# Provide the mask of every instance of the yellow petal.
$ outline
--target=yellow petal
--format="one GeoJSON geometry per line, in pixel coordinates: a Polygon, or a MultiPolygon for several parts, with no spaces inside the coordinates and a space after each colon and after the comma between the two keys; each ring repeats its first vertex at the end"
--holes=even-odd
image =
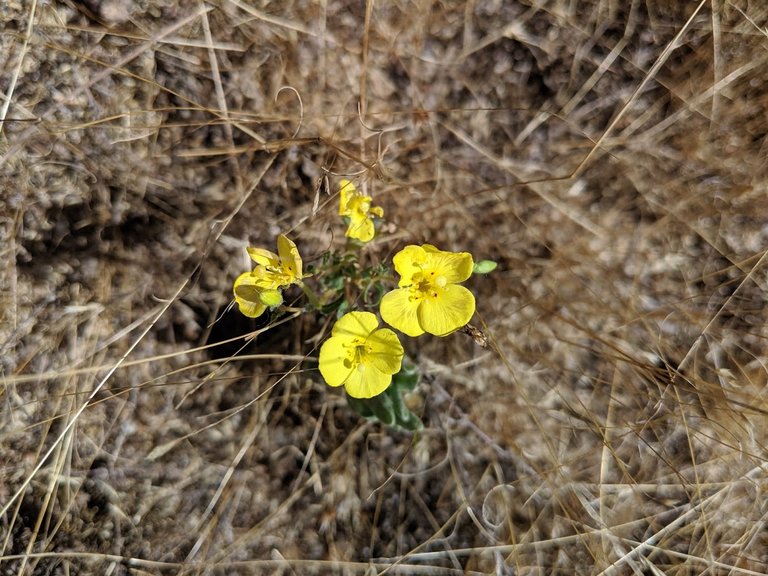
{"type": "Polygon", "coordinates": [[[247,301],[236,297],[235,299],[238,305],[240,312],[244,315],[251,318],[256,318],[262,315],[267,310],[267,306],[260,302],[247,301]]]}
{"type": "Polygon", "coordinates": [[[298,250],[294,242],[289,239],[284,235],[280,234],[277,240],[279,258],[283,269],[293,279],[302,279],[302,260],[298,250]]]}
{"type": "Polygon", "coordinates": [[[392,374],[385,374],[377,369],[373,364],[360,364],[357,368],[352,370],[344,385],[348,394],[354,398],[370,398],[383,392],[390,385],[392,378],[392,374]]]}
{"type": "Polygon", "coordinates": [[[339,215],[348,215],[347,212],[349,208],[349,200],[356,195],[356,190],[354,184],[350,181],[346,179],[342,179],[340,182],[340,202],[339,215]]]}
{"type": "Polygon", "coordinates": [[[400,287],[408,286],[412,284],[412,278],[414,274],[421,272],[423,266],[427,259],[427,253],[422,247],[414,245],[408,245],[399,252],[393,258],[393,263],[396,271],[401,277],[399,284],[400,287]]]}
{"type": "Polygon", "coordinates": [[[356,339],[360,340],[360,344],[364,343],[370,334],[378,328],[378,321],[375,315],[369,312],[354,311],[346,314],[339,319],[335,324],[332,330],[332,336],[341,338],[348,343],[356,339]]]}
{"type": "Polygon", "coordinates": [[[369,360],[375,368],[385,374],[395,374],[400,371],[404,350],[396,334],[392,331],[385,328],[373,331],[366,342],[366,346],[369,350],[366,354],[366,360],[369,360]]]}
{"type": "Polygon", "coordinates": [[[411,300],[411,293],[410,289],[404,288],[400,288],[387,293],[382,299],[380,307],[380,311],[382,318],[386,323],[407,335],[413,337],[419,336],[424,333],[424,329],[420,326],[417,314],[420,300],[411,300]]]}
{"type": "Polygon", "coordinates": [[[370,197],[359,195],[349,198],[349,202],[347,206],[347,215],[354,221],[368,218],[368,212],[370,208],[370,197]]]}
{"type": "Polygon", "coordinates": [[[349,206],[352,211],[364,216],[369,212],[371,204],[371,197],[360,194],[350,199],[349,206]]]}
{"type": "Polygon", "coordinates": [[[247,251],[251,259],[259,265],[275,267],[279,265],[279,257],[271,251],[259,248],[248,247],[247,251]]]}
{"type": "Polygon", "coordinates": [[[234,283],[233,288],[235,296],[247,300],[258,301],[260,289],[259,285],[259,279],[251,272],[246,272],[237,277],[234,283]]]}
{"type": "Polygon", "coordinates": [[[370,214],[379,218],[383,218],[384,217],[384,213],[383,208],[376,206],[370,208],[369,213],[370,214]]]}
{"type": "Polygon", "coordinates": [[[255,318],[263,314],[267,307],[262,303],[260,298],[261,290],[256,284],[257,280],[250,272],[246,272],[238,277],[235,281],[233,288],[234,295],[240,311],[247,317],[255,318]]]}
{"type": "Polygon", "coordinates": [[[374,224],[369,218],[365,217],[358,219],[352,218],[345,235],[348,237],[356,239],[362,242],[367,242],[374,238],[375,232],[374,224]]]}
{"type": "Polygon", "coordinates": [[[447,286],[438,292],[438,298],[423,298],[418,309],[418,323],[428,333],[439,336],[444,336],[464,326],[468,323],[475,311],[475,300],[473,294],[467,289],[462,286],[453,284],[447,286]]]}
{"type": "Polygon", "coordinates": [[[282,274],[277,273],[267,269],[267,268],[258,264],[251,273],[253,278],[252,283],[259,288],[263,290],[267,290],[276,289],[284,285],[282,274]]]}
{"type": "Polygon", "coordinates": [[[435,272],[437,276],[443,276],[448,283],[459,283],[469,278],[472,273],[474,263],[472,255],[467,252],[456,253],[441,251],[430,245],[425,245],[424,248],[427,255],[427,261],[425,268],[435,272]]]}
{"type": "Polygon", "coordinates": [[[331,337],[322,345],[319,356],[319,369],[323,377],[327,384],[334,387],[341,386],[347,379],[354,368],[351,364],[349,357],[349,348],[345,346],[346,342],[344,338],[336,337],[331,337]]]}

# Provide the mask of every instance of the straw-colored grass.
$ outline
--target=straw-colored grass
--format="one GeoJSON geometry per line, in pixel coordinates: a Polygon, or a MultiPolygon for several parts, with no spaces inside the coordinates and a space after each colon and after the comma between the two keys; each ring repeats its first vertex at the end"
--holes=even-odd
{"type": "Polygon", "coordinates": [[[768,573],[768,397],[768,4],[744,0],[375,2],[222,0],[70,1],[10,0],[0,6],[0,201],[2,316],[0,323],[0,575],[138,574],[338,574],[743,575],[768,573]],[[362,255],[367,262],[386,262],[407,243],[428,243],[500,262],[496,273],[469,279],[479,305],[473,324],[485,332],[487,349],[463,334],[407,341],[406,347],[425,375],[415,397],[425,429],[414,436],[357,418],[339,390],[326,387],[316,369],[317,352],[329,322],[302,311],[301,292],[287,292],[288,313],[251,322],[229,306],[233,279],[248,267],[246,245],[273,247],[278,233],[289,233],[310,265],[344,239],[335,194],[341,177],[351,178],[386,210],[386,224],[362,255]]]}

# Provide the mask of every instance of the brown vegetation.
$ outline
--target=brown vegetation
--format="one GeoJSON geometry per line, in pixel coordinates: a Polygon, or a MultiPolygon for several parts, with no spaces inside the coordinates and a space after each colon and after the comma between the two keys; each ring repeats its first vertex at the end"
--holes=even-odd
{"type": "MultiPolygon", "coordinates": [[[[768,5],[750,0],[355,2],[8,0],[0,5],[0,226],[2,237],[0,348],[0,574],[462,574],[761,574],[768,571],[766,412],[768,309],[768,5]],[[424,431],[413,436],[359,419],[339,392],[322,384],[313,361],[328,325],[309,313],[252,322],[228,307],[233,279],[248,267],[245,245],[272,247],[281,231],[295,239],[309,264],[342,239],[335,194],[340,177],[353,178],[385,209],[387,224],[364,254],[372,262],[386,261],[405,244],[425,242],[499,261],[498,271],[468,281],[479,302],[474,323],[489,339],[485,350],[463,334],[409,341],[407,348],[426,375],[418,390],[424,431]]],[[[303,306],[298,290],[287,303],[303,306]]]]}

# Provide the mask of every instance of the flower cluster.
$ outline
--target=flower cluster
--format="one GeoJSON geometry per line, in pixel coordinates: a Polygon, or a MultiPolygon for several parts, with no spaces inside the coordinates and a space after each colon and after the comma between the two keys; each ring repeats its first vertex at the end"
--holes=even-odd
{"type": "MultiPolygon", "coordinates": [[[[426,333],[444,337],[466,325],[475,312],[475,299],[471,292],[459,284],[471,276],[474,264],[471,254],[446,252],[426,243],[422,246],[410,245],[395,255],[393,261],[400,278],[398,288],[386,294],[382,299],[380,309],[382,319],[391,326],[409,336],[414,337],[426,333]]],[[[350,312],[339,319],[333,327],[331,337],[322,346],[319,358],[319,370],[330,387],[344,385],[348,394],[354,398],[370,398],[383,392],[400,369],[403,349],[395,333],[386,328],[380,329],[375,315],[369,312],[350,312]]]]}
{"type": "Polygon", "coordinates": [[[256,265],[252,271],[241,274],[235,281],[233,290],[235,298],[241,312],[248,317],[255,318],[261,315],[268,308],[275,308],[283,302],[281,289],[300,282],[304,277],[302,270],[302,259],[295,244],[284,235],[280,235],[277,240],[278,254],[265,249],[248,247],[247,252],[256,265]]]}
{"type": "MultiPolygon", "coordinates": [[[[363,415],[374,414],[387,423],[396,422],[403,426],[414,426],[418,419],[400,404],[400,393],[417,385],[418,374],[412,365],[405,367],[403,346],[393,329],[379,326],[377,315],[368,311],[353,311],[341,314],[352,302],[347,290],[351,286],[357,286],[364,294],[363,302],[371,305],[367,298],[372,285],[378,296],[373,302],[379,302],[381,319],[391,327],[410,337],[417,337],[426,333],[437,336],[446,336],[466,326],[475,312],[475,297],[462,285],[474,272],[485,273],[496,266],[491,260],[475,263],[470,253],[443,251],[430,244],[408,245],[394,256],[393,263],[399,278],[396,288],[385,293],[390,277],[383,266],[362,269],[358,263],[359,244],[348,243],[344,253],[322,260],[334,263],[320,273],[320,282],[324,289],[321,299],[303,282],[302,260],[295,244],[283,234],[277,240],[278,253],[250,246],[247,250],[256,267],[239,276],[234,284],[234,296],[241,312],[250,317],[259,317],[268,308],[275,309],[283,303],[282,290],[293,284],[299,285],[310,299],[310,305],[324,313],[336,310],[339,317],[319,352],[319,371],[328,385],[343,388],[362,410],[363,415]]],[[[365,243],[373,239],[376,233],[374,218],[383,218],[383,209],[372,205],[372,198],[358,191],[350,180],[340,181],[339,195],[340,199],[339,212],[347,224],[346,237],[365,243]]]]}

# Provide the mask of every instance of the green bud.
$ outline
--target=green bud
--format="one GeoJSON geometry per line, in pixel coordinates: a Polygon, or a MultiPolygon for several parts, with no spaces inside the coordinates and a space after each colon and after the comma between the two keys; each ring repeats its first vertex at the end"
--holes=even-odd
{"type": "Polygon", "coordinates": [[[481,260],[474,263],[473,269],[473,273],[478,274],[487,274],[491,272],[496,269],[498,265],[495,261],[489,260],[481,260]]]}
{"type": "Polygon", "coordinates": [[[274,308],[282,304],[283,300],[282,295],[280,291],[276,289],[266,289],[259,292],[259,298],[262,304],[274,308]]]}

